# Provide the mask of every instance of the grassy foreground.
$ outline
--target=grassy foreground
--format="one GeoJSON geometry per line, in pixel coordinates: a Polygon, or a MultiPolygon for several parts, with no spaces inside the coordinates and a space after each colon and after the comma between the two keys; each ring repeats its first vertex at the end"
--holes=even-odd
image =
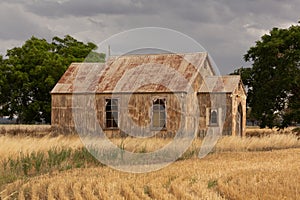
{"type": "MultiPolygon", "coordinates": [[[[73,136],[61,136],[53,137],[37,134],[33,137],[20,134],[13,136],[9,134],[0,136],[0,199],[110,199],[298,199],[300,195],[300,139],[294,134],[285,133],[283,134],[266,134],[260,137],[223,137],[218,141],[211,154],[202,159],[196,158],[203,140],[195,139],[188,149],[178,161],[158,171],[144,174],[132,174],[117,171],[103,165],[93,158],[84,147],[79,137],[73,136]]],[[[171,139],[151,138],[153,139],[119,138],[111,140],[114,144],[127,151],[143,153],[157,150],[172,141],[171,139]]]]}
{"type": "Polygon", "coordinates": [[[21,179],[5,186],[0,194],[3,198],[6,197],[22,199],[299,199],[300,193],[299,189],[300,185],[299,181],[300,177],[300,149],[288,149],[281,150],[258,152],[227,152],[211,154],[201,160],[194,158],[175,162],[167,167],[157,171],[145,174],[134,174],[117,171],[108,167],[104,167],[77,169],[60,172],[55,172],[27,179],[21,179]]]}

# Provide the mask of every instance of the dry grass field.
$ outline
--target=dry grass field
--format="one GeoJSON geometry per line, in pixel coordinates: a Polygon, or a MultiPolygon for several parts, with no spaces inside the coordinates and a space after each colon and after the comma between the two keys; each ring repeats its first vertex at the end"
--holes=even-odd
{"type": "Polygon", "coordinates": [[[17,135],[27,136],[42,137],[42,136],[49,135],[49,132],[51,132],[51,125],[26,125],[12,124],[8,125],[0,124],[0,135],[12,135],[16,136],[17,135]]]}
{"type": "MultiPolygon", "coordinates": [[[[0,136],[0,183],[3,178],[0,187],[0,199],[300,199],[300,140],[296,135],[286,133],[278,134],[274,133],[259,137],[224,137],[219,140],[212,153],[202,159],[196,158],[202,142],[200,139],[196,139],[181,159],[160,170],[148,173],[137,174],[121,172],[106,166],[98,166],[89,162],[77,167],[72,167],[73,160],[65,159],[59,167],[52,165],[53,169],[48,167],[51,149],[59,150],[70,149],[68,156],[73,155],[72,151],[83,147],[80,138],[73,136],[57,136],[31,137],[27,135],[15,134],[19,136],[7,135],[0,136]],[[11,179],[5,179],[8,170],[12,168],[11,163],[16,163],[16,159],[21,163],[19,170],[26,169],[27,162],[20,162],[29,156],[36,158],[36,152],[44,153],[44,161],[41,166],[41,171],[36,172],[35,164],[26,174],[19,174],[13,171],[11,179]],[[6,168],[3,167],[6,162],[6,168]]],[[[153,151],[168,143],[169,139],[156,138],[144,140],[128,138],[111,139],[118,146],[122,145],[126,150],[134,152],[148,152],[153,151]]],[[[56,151],[59,155],[66,151],[56,151]]]]}

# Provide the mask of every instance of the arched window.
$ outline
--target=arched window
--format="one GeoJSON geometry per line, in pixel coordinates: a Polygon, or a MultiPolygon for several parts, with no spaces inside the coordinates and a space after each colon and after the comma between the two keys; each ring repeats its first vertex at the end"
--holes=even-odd
{"type": "Polygon", "coordinates": [[[211,120],[210,120],[212,125],[216,125],[218,122],[217,118],[218,114],[217,115],[217,110],[211,110],[211,120]]]}
{"type": "Polygon", "coordinates": [[[155,128],[159,129],[160,128],[166,128],[166,115],[165,100],[163,99],[155,99],[154,101],[153,99],[152,112],[152,127],[155,128]]]}

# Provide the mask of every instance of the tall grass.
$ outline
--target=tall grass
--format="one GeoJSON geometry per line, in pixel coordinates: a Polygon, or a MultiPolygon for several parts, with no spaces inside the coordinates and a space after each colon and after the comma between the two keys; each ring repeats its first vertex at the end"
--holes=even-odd
{"type": "Polygon", "coordinates": [[[230,174],[219,179],[217,183],[217,189],[225,198],[234,199],[238,199],[243,200],[246,196],[248,200],[249,199],[299,199],[300,193],[299,171],[300,170],[292,167],[288,167],[288,169],[279,169],[275,170],[261,169],[251,169],[232,174],[230,174]]]}
{"type": "MultiPolygon", "coordinates": [[[[0,185],[13,181],[21,177],[34,176],[52,171],[58,171],[91,166],[95,166],[97,162],[83,146],[79,137],[72,136],[44,137],[40,137],[2,136],[0,139],[0,185]]],[[[300,141],[297,136],[290,134],[274,134],[261,137],[239,137],[227,136],[221,138],[213,149],[214,153],[229,152],[264,151],[293,148],[300,148],[300,141]]],[[[172,141],[171,139],[164,139],[158,138],[144,139],[141,143],[141,139],[134,138],[118,139],[112,139],[112,142],[123,150],[140,153],[152,152],[161,148],[172,141]]],[[[195,139],[190,146],[178,160],[184,160],[197,157],[202,143],[202,139],[195,139]]]]}
{"type": "Polygon", "coordinates": [[[6,184],[15,180],[47,173],[55,171],[62,171],[77,168],[96,166],[103,166],[100,162],[89,153],[87,149],[82,147],[77,149],[65,148],[52,148],[45,152],[40,151],[28,153],[22,153],[18,156],[14,157],[2,158],[0,162],[0,189],[2,184],[6,184]]]}
{"type": "Polygon", "coordinates": [[[0,124],[0,135],[10,135],[17,136],[15,135],[26,136],[31,136],[40,137],[48,135],[51,133],[51,125],[32,125],[14,124],[7,125],[0,124]]]}
{"type": "Polygon", "coordinates": [[[83,147],[83,145],[79,137],[77,136],[65,136],[61,135],[56,137],[47,136],[41,137],[18,136],[17,136],[5,135],[4,136],[0,136],[0,159],[18,156],[21,154],[29,154],[32,152],[36,152],[40,151],[42,152],[46,152],[50,149],[55,148],[69,148],[74,149],[78,148],[83,147]]]}
{"type": "Polygon", "coordinates": [[[247,127],[246,132],[246,136],[249,137],[261,137],[276,134],[293,134],[297,135],[297,132],[299,132],[299,127],[290,127],[283,129],[279,129],[275,128],[271,129],[267,128],[260,129],[259,127],[247,127]],[[298,131],[297,130],[298,128],[298,131]]]}
{"type": "Polygon", "coordinates": [[[260,151],[271,150],[280,149],[295,148],[299,148],[300,146],[300,141],[296,135],[292,134],[273,134],[269,135],[260,137],[235,137],[229,136],[223,137],[220,139],[215,147],[215,151],[217,152],[228,151],[260,151]]]}
{"type": "MultiPolygon", "coordinates": [[[[61,135],[56,137],[44,136],[46,137],[34,137],[12,136],[0,136],[0,160],[16,156],[23,154],[27,154],[39,152],[46,152],[50,149],[56,148],[61,149],[67,148],[76,149],[85,147],[78,136],[63,136],[61,135]]],[[[300,148],[300,140],[295,134],[272,134],[267,136],[257,137],[243,137],[225,136],[220,138],[213,150],[213,152],[235,151],[261,151],[292,148],[300,148]]],[[[172,139],[153,138],[146,139],[138,138],[115,138],[110,141],[115,144],[115,146],[127,151],[138,153],[143,153],[152,152],[160,149],[171,142],[172,142],[172,139]]],[[[203,139],[195,138],[190,146],[183,156],[184,159],[196,156],[200,149],[203,139]]]]}
{"type": "Polygon", "coordinates": [[[24,180],[20,180],[5,186],[0,192],[0,198],[17,199],[110,199],[200,199],[271,199],[299,199],[300,193],[299,187],[300,171],[299,167],[300,153],[300,149],[287,149],[278,151],[242,152],[222,152],[209,155],[203,159],[190,159],[173,163],[167,167],[160,170],[145,174],[135,174],[122,172],[106,167],[76,169],[42,175],[24,180]]]}
{"type": "MultiPolygon", "coordinates": [[[[54,198],[66,196],[72,198],[80,193],[80,189],[86,184],[94,183],[99,190],[96,194],[89,193],[90,196],[96,196],[100,198],[115,196],[117,200],[123,197],[136,199],[140,198],[145,199],[153,197],[159,199],[172,199],[177,197],[184,199],[192,199],[194,196],[180,190],[193,190],[197,197],[205,198],[210,197],[219,199],[220,195],[210,192],[207,196],[197,193],[200,187],[203,191],[218,189],[226,195],[232,195],[230,187],[239,187],[233,183],[227,184],[223,182],[215,175],[208,176],[205,180],[205,184],[199,185],[202,179],[201,174],[206,173],[210,173],[215,168],[199,168],[199,174],[198,171],[188,177],[180,178],[180,174],[176,174],[181,168],[181,166],[173,170],[173,174],[158,180],[160,186],[156,186],[151,179],[137,186],[133,181],[131,186],[124,183],[118,186],[119,193],[115,195],[110,194],[117,188],[107,188],[105,182],[100,184],[95,178],[90,183],[88,180],[75,184],[75,178],[72,183],[67,183],[63,186],[59,187],[48,179],[39,186],[34,183],[24,186],[22,183],[37,176],[64,171],[69,171],[69,169],[97,167],[102,165],[93,157],[87,151],[78,136],[61,136],[51,137],[48,132],[45,136],[31,132],[35,137],[29,136],[25,134],[1,134],[0,139],[0,199],[2,188],[7,188],[7,184],[19,180],[22,187],[17,193],[12,189],[6,191],[4,196],[12,195],[26,196],[26,195],[44,198],[53,196],[54,198]],[[76,192],[69,196],[70,190],[76,190],[76,192]],[[106,190],[102,192],[101,188],[106,188],[106,190]],[[180,183],[184,181],[184,186],[180,183]],[[37,191],[43,191],[41,194],[37,191]]],[[[213,154],[208,155],[208,160],[215,156],[224,155],[229,156],[242,154],[244,160],[249,155],[245,152],[252,152],[264,155],[272,150],[295,148],[300,148],[300,138],[291,132],[281,132],[274,131],[268,135],[263,132],[257,137],[237,137],[229,136],[221,137],[213,149],[213,154]]],[[[152,152],[160,149],[172,141],[172,139],[154,138],[145,139],[143,138],[114,138],[110,141],[123,150],[138,153],[143,153],[152,152]]],[[[184,154],[177,160],[184,160],[191,164],[201,159],[192,159],[197,158],[203,139],[196,138],[184,154]]],[[[222,165],[227,166],[229,161],[224,162],[222,157],[220,163],[215,162],[216,165],[222,165]]],[[[87,186],[86,191],[93,190],[87,186]]],[[[63,180],[66,178],[62,176],[59,180],[63,180]]],[[[256,166],[265,167],[255,163],[256,166]]],[[[188,173],[184,169],[182,173],[188,173]]],[[[272,163],[278,164],[277,160],[272,163]]],[[[185,169],[190,167],[184,165],[185,169]]],[[[256,183],[249,179],[249,182],[256,183]]],[[[31,131],[26,131],[29,135],[31,131]]],[[[115,172],[110,171],[110,175],[115,172]]],[[[16,182],[12,184],[16,187],[16,182]]],[[[73,180],[71,175],[69,178],[73,180]]],[[[247,177],[243,177],[248,181],[247,177]]]]}

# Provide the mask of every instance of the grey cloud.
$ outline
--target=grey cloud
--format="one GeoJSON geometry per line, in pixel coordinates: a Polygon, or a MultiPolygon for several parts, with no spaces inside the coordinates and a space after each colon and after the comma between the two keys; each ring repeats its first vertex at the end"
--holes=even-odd
{"type": "Polygon", "coordinates": [[[93,24],[98,26],[105,27],[106,26],[104,22],[102,21],[104,20],[94,19],[96,18],[89,17],[88,20],[93,24]]]}
{"type": "Polygon", "coordinates": [[[110,16],[121,15],[126,17],[131,16],[139,17],[144,16],[152,17],[156,15],[162,16],[161,20],[164,20],[163,16],[187,21],[192,21],[200,23],[209,23],[226,24],[238,18],[249,18],[253,20],[260,16],[265,18],[264,22],[260,22],[264,26],[270,24],[270,20],[278,23],[278,20],[297,20],[298,14],[300,7],[300,1],[296,0],[244,0],[201,0],[203,1],[191,0],[184,1],[180,0],[150,0],[91,0],[87,1],[77,0],[21,0],[14,0],[10,1],[6,0],[8,2],[18,2],[23,5],[26,10],[40,16],[55,18],[67,16],[82,17],[91,17],[96,16],[99,14],[105,14],[110,16]],[[267,19],[271,17],[274,19],[267,19]]]}
{"type": "Polygon", "coordinates": [[[222,23],[225,21],[229,21],[233,19],[234,18],[234,14],[227,5],[222,4],[216,1],[206,0],[202,1],[177,1],[177,5],[174,13],[173,14],[174,18],[177,15],[186,20],[201,23],[222,23]]]}
{"type": "Polygon", "coordinates": [[[35,23],[27,13],[24,13],[20,7],[15,5],[11,5],[3,3],[1,3],[0,6],[0,22],[1,26],[0,35],[0,39],[5,40],[23,40],[28,38],[32,36],[42,37],[46,37],[50,35],[49,30],[47,30],[38,24],[35,23]]]}
{"type": "Polygon", "coordinates": [[[187,20],[207,22],[216,22],[231,19],[233,16],[228,7],[216,1],[207,0],[201,1],[197,1],[167,0],[163,1],[159,0],[107,0],[91,0],[87,1],[77,0],[59,0],[55,1],[51,0],[36,0],[20,1],[14,0],[14,2],[19,2],[27,11],[37,14],[35,15],[57,18],[67,16],[95,16],[99,14],[132,16],[137,15],[151,15],[149,16],[157,15],[162,16],[166,15],[173,18],[181,18],[187,20]]]}
{"type": "Polygon", "coordinates": [[[0,38],[25,40],[32,35],[41,35],[41,37],[47,37],[52,34],[66,35],[67,34],[76,35],[87,40],[90,38],[98,42],[97,37],[108,37],[119,32],[138,27],[153,26],[157,26],[174,29],[192,37],[202,44],[209,51],[216,62],[221,68],[222,73],[229,73],[235,68],[246,64],[241,59],[251,45],[254,45],[256,40],[268,30],[275,26],[288,25],[299,20],[300,0],[294,0],[184,0],[86,0],[88,1],[77,0],[1,0],[7,4],[1,4],[0,11],[0,22],[2,26],[0,34],[0,38]],[[2,6],[11,4],[10,10],[2,6]],[[11,10],[15,6],[20,10],[11,10]]]}
{"type": "Polygon", "coordinates": [[[138,14],[136,13],[144,14],[152,11],[147,8],[143,6],[144,2],[136,0],[120,0],[122,1],[114,0],[92,0],[86,1],[78,0],[44,1],[30,1],[25,4],[24,5],[27,10],[41,16],[53,17],[54,18],[68,16],[77,16],[75,17],[84,16],[94,16],[98,14],[119,15],[124,14],[129,15],[138,14]]]}
{"type": "Polygon", "coordinates": [[[299,17],[300,1],[296,0],[250,0],[246,1],[234,0],[223,0],[224,4],[228,5],[232,11],[232,12],[236,13],[236,16],[241,17],[247,16],[251,18],[262,17],[262,16],[266,19],[267,19],[263,25],[268,25],[267,22],[273,21],[278,23],[278,20],[285,20],[294,21],[298,19],[299,17]]]}

